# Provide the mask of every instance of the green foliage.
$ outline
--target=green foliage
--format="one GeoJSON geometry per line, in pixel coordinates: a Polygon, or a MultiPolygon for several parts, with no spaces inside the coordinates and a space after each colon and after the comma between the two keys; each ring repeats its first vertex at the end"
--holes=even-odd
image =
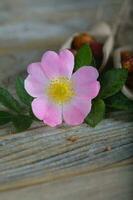
{"type": "Polygon", "coordinates": [[[100,97],[104,99],[113,95],[119,92],[125,83],[127,79],[128,73],[126,69],[112,69],[108,71],[103,74],[103,76],[101,76],[100,81],[101,84],[100,97]]]}
{"type": "Polygon", "coordinates": [[[120,92],[106,99],[106,101],[105,101],[107,106],[111,108],[122,110],[133,111],[133,101],[131,100],[130,100],[120,92]]]}
{"type": "Polygon", "coordinates": [[[101,99],[97,99],[93,100],[92,104],[92,108],[90,113],[88,115],[85,120],[85,122],[91,126],[91,127],[95,127],[104,117],[105,113],[105,104],[103,100],[101,99]]]}
{"type": "Polygon", "coordinates": [[[12,121],[11,120],[12,117],[10,113],[6,111],[0,111],[0,125],[3,125],[8,123],[12,121]]]}
{"type": "Polygon", "coordinates": [[[9,109],[18,113],[22,112],[22,107],[18,101],[5,89],[1,87],[0,88],[0,102],[1,104],[9,109]]]}
{"type": "Polygon", "coordinates": [[[82,46],[78,51],[75,57],[75,70],[77,70],[81,67],[84,66],[88,66],[92,64],[93,61],[94,63],[94,61],[91,49],[89,45],[87,44],[86,44],[82,46]]]}
{"type": "Polygon", "coordinates": [[[32,120],[30,116],[26,115],[16,115],[12,117],[12,120],[17,132],[25,131],[26,130],[31,126],[32,122],[32,120]]]}
{"type": "MultiPolygon", "coordinates": [[[[27,129],[31,126],[33,119],[33,113],[32,116],[24,114],[26,110],[26,108],[21,105],[6,89],[2,88],[0,88],[0,103],[4,106],[11,111],[11,113],[7,111],[0,111],[0,125],[3,125],[9,122],[12,122],[15,127],[17,132],[19,132],[23,131],[27,129]]],[[[16,83],[16,91],[18,96],[22,103],[23,103],[30,107],[31,110],[31,102],[33,98],[28,95],[24,88],[24,82],[21,78],[17,78],[16,83]]]]}
{"type": "Polygon", "coordinates": [[[17,76],[16,83],[16,91],[19,98],[21,102],[27,105],[27,106],[31,106],[31,103],[33,99],[26,91],[24,87],[24,80],[22,78],[18,77],[17,76]]]}

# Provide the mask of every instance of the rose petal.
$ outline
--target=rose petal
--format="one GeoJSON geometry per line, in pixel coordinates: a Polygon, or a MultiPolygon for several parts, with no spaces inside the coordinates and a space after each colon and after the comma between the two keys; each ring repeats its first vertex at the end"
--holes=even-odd
{"type": "Polygon", "coordinates": [[[79,85],[78,82],[76,85],[75,83],[75,88],[76,94],[78,97],[87,99],[91,99],[95,98],[98,94],[100,89],[100,83],[97,81],[95,81],[89,84],[86,84],[85,82],[85,85],[83,81],[83,83],[79,85]]]}
{"type": "Polygon", "coordinates": [[[83,123],[84,120],[86,116],[87,116],[91,109],[91,100],[87,100],[78,98],[74,98],[74,100],[69,104],[63,105],[63,117],[65,122],[70,125],[78,125],[82,123],[83,123]]]}
{"type": "Polygon", "coordinates": [[[73,52],[68,51],[70,50],[65,49],[61,51],[60,50],[59,56],[62,62],[63,66],[63,67],[65,70],[65,74],[63,74],[70,78],[72,74],[74,66],[74,57],[72,53],[73,52]]]}
{"type": "Polygon", "coordinates": [[[33,75],[27,75],[29,76],[25,79],[24,84],[24,86],[29,95],[33,96],[31,97],[36,97],[44,95],[45,91],[45,85],[44,85],[40,82],[36,80],[36,79],[31,76],[33,75]]]}
{"type": "Polygon", "coordinates": [[[43,84],[47,83],[48,79],[45,74],[42,68],[41,63],[37,62],[39,63],[33,63],[29,65],[27,69],[28,73],[34,77],[34,79],[38,80],[37,81],[42,83],[43,84]]]}
{"type": "Polygon", "coordinates": [[[51,102],[50,100],[45,97],[39,97],[41,98],[37,98],[33,100],[32,105],[32,109],[34,114],[38,119],[42,120],[48,125],[52,127],[54,127],[62,123],[62,107],[60,105],[56,105],[51,102]]]}
{"type": "Polygon", "coordinates": [[[74,64],[74,57],[72,53],[68,50],[64,50],[60,52],[59,55],[53,51],[48,51],[43,55],[41,63],[44,71],[47,76],[51,79],[61,77],[59,76],[64,76],[70,78],[73,70],[74,64]]]}
{"type": "Polygon", "coordinates": [[[88,85],[92,82],[96,81],[99,75],[97,69],[91,66],[86,66],[82,67],[78,70],[72,75],[72,79],[76,86],[77,84],[80,85],[88,85]]]}

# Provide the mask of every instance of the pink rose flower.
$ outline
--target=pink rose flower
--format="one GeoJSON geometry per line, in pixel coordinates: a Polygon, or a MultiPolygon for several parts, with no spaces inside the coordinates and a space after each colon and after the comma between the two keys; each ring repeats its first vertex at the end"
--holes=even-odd
{"type": "Polygon", "coordinates": [[[85,66],[76,71],[74,74],[72,74],[74,66],[74,55],[68,50],[66,49],[59,52],[59,55],[53,51],[47,51],[43,56],[41,62],[33,63],[28,66],[28,76],[25,81],[25,89],[31,96],[35,98],[32,103],[32,110],[34,114],[38,119],[43,120],[44,123],[52,127],[56,126],[62,123],[63,119],[68,125],[78,125],[82,123],[87,115],[91,110],[91,100],[97,96],[100,88],[100,84],[97,80],[99,74],[98,73],[97,69],[91,66],[85,66]]]}

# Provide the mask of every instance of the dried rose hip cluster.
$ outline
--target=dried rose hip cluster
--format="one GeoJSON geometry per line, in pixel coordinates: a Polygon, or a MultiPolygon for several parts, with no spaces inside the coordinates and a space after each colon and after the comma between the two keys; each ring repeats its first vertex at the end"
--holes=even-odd
{"type": "Polygon", "coordinates": [[[121,53],[121,60],[122,66],[128,70],[129,72],[133,72],[133,52],[129,51],[124,51],[122,52],[121,53]]]}
{"type": "Polygon", "coordinates": [[[82,33],[74,37],[72,42],[71,45],[71,51],[75,53],[73,54],[76,54],[76,51],[81,48],[81,46],[85,44],[89,44],[92,50],[94,56],[97,62],[97,60],[102,60],[103,54],[103,44],[98,41],[92,36],[87,33],[82,33]]]}
{"type": "Polygon", "coordinates": [[[122,52],[121,53],[121,59],[122,67],[128,70],[129,74],[128,72],[128,76],[127,83],[126,83],[128,87],[132,90],[133,90],[133,52],[131,51],[124,51],[122,52]]]}

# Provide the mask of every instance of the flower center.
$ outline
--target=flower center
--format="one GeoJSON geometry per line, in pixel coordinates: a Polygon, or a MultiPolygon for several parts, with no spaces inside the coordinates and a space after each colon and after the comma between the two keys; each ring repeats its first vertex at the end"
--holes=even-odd
{"type": "Polygon", "coordinates": [[[72,84],[72,83],[68,78],[64,77],[59,77],[59,78],[52,80],[49,85],[47,89],[47,93],[49,98],[53,100],[55,103],[59,103],[60,104],[65,103],[71,100],[72,98],[75,94],[72,84]]]}

